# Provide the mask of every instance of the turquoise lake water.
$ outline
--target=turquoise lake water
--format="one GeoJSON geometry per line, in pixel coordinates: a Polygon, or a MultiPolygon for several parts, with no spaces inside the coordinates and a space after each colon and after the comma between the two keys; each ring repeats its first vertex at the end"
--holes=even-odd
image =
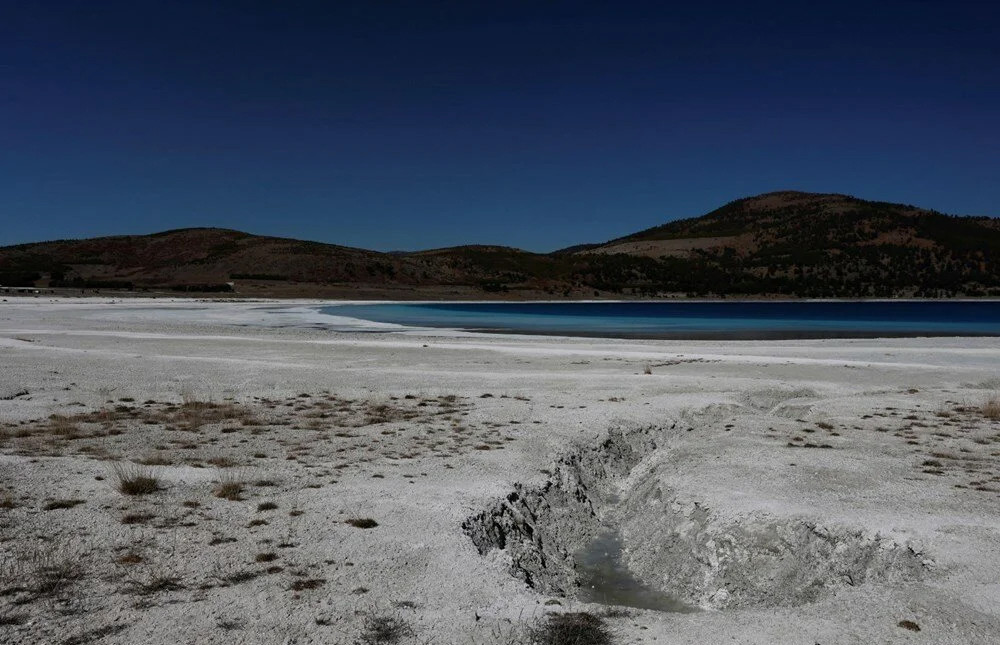
{"type": "Polygon", "coordinates": [[[424,327],[496,332],[643,338],[800,338],[910,336],[1000,336],[1000,301],[785,301],[723,302],[574,302],[412,303],[348,305],[323,307],[322,313],[384,323],[393,323],[409,327],[424,327]]]}

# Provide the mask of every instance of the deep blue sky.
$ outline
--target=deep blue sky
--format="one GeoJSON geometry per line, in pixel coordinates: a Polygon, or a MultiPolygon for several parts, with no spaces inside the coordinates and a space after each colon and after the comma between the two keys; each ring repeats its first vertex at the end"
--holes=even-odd
{"type": "Polygon", "coordinates": [[[608,239],[672,219],[702,214],[735,198],[780,189],[841,192],[966,214],[1000,214],[1000,10],[991,2],[672,3],[335,1],[323,2],[24,2],[0,1],[0,244],[56,238],[147,232],[186,226],[216,226],[386,250],[495,242],[539,251],[608,239]]]}

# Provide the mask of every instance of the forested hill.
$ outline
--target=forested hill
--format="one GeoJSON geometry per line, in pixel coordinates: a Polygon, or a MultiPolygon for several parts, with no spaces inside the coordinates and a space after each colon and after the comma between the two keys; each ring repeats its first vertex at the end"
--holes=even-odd
{"type": "Polygon", "coordinates": [[[474,245],[424,251],[385,253],[330,244],[256,235],[225,229],[183,229],[154,234],[33,243],[0,248],[0,285],[20,285],[79,290],[234,292],[246,295],[341,297],[451,298],[652,297],[676,296],[827,297],[935,297],[1000,295],[1000,219],[952,216],[908,205],[867,201],[844,195],[784,191],[740,199],[700,217],[677,220],[604,243],[582,244],[549,254],[533,253],[507,247],[474,245]]]}

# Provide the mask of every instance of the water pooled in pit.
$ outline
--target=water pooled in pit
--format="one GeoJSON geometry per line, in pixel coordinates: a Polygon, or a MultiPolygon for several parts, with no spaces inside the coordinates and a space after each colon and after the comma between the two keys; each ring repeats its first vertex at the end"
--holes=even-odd
{"type": "Polygon", "coordinates": [[[623,544],[620,536],[615,530],[607,529],[600,533],[587,545],[574,555],[580,582],[577,595],[580,600],[601,604],[621,606],[670,612],[693,612],[698,610],[671,596],[646,585],[636,578],[624,563],[622,556],[623,544]]]}

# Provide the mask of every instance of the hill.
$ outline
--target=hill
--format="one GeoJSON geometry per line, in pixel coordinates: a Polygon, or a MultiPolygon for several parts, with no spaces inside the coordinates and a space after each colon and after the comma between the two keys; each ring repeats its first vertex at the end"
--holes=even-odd
{"type": "Polygon", "coordinates": [[[907,205],[867,201],[844,195],[781,191],[738,200],[700,217],[678,220],[600,244],[583,244],[545,255],[499,246],[464,246],[413,252],[384,253],[323,243],[254,235],[232,230],[204,228],[175,230],[149,235],[53,241],[0,248],[0,284],[86,290],[105,289],[216,292],[235,290],[244,295],[339,297],[444,298],[635,297],[676,296],[928,297],[1000,295],[1000,220],[984,217],[957,217],[907,205]]]}
{"type": "Polygon", "coordinates": [[[581,254],[644,258],[655,261],[640,288],[674,289],[701,293],[776,294],[821,297],[1000,295],[1000,219],[951,216],[913,206],[863,200],[845,195],[783,191],[737,200],[701,217],[674,221],[577,252],[581,254]]]}
{"type": "Polygon", "coordinates": [[[549,257],[501,247],[461,247],[413,253],[385,253],[309,241],[253,235],[228,229],[196,228],[167,231],[150,235],[105,237],[81,240],[62,240],[0,248],[0,284],[91,290],[100,289],[129,289],[164,291],[226,292],[234,289],[244,294],[304,296],[345,295],[416,297],[420,291],[461,296],[505,289],[501,285],[510,282],[529,290],[544,287],[534,274],[542,274],[549,257]]]}

